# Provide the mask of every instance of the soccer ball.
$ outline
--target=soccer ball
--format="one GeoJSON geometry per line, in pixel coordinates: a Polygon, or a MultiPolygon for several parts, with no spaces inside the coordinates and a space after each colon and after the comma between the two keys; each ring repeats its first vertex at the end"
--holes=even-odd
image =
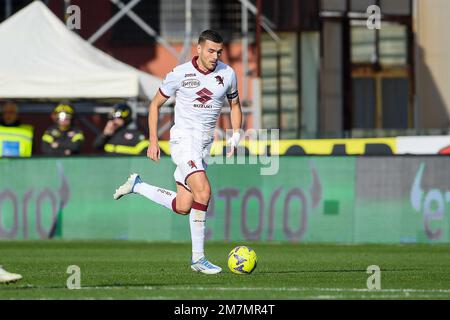
{"type": "Polygon", "coordinates": [[[238,274],[249,274],[253,272],[257,265],[257,256],[254,250],[249,247],[245,246],[238,246],[231,250],[228,256],[228,266],[231,272],[238,274]]]}

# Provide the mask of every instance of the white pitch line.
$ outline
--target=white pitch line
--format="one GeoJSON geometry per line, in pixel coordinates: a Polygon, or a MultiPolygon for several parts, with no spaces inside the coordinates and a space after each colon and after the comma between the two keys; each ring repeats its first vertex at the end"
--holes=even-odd
{"type": "Polygon", "coordinates": [[[129,287],[125,286],[92,286],[90,287],[83,287],[80,289],[93,289],[97,290],[106,289],[122,289],[126,288],[130,289],[147,290],[188,290],[211,291],[295,291],[301,292],[308,291],[342,292],[360,292],[376,294],[380,293],[450,293],[450,289],[387,289],[373,290],[362,288],[307,288],[285,287],[256,287],[248,288],[244,287],[240,288],[226,287],[212,287],[190,286],[134,286],[129,287]]]}
{"type": "Polygon", "coordinates": [[[329,295],[307,296],[301,297],[301,299],[312,299],[316,300],[323,299],[321,300],[330,299],[369,299],[398,299],[402,298],[411,299],[428,299],[432,298],[435,299],[440,298],[444,298],[448,299],[450,297],[447,295],[435,294],[431,295],[421,294],[410,295],[394,294],[367,295],[345,295],[339,294],[337,295],[329,295]]]}

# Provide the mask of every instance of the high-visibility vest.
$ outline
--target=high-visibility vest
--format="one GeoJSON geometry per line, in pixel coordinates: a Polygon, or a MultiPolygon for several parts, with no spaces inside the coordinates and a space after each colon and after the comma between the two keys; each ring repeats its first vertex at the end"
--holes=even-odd
{"type": "Polygon", "coordinates": [[[143,151],[147,149],[149,145],[149,141],[147,140],[142,140],[134,146],[119,145],[109,144],[105,144],[104,148],[105,152],[110,153],[118,154],[131,155],[138,155],[143,154],[143,151]]]}
{"type": "Polygon", "coordinates": [[[33,132],[33,126],[29,125],[18,125],[20,126],[12,127],[0,126],[0,157],[30,157],[32,152],[33,132]]]}

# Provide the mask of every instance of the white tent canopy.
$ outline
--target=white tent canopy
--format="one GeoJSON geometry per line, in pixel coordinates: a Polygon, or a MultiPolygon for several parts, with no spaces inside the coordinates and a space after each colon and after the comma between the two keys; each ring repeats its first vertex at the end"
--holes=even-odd
{"type": "Polygon", "coordinates": [[[47,98],[51,99],[74,98],[137,98],[152,99],[159,87],[161,79],[136,69],[113,58],[90,44],[75,33],[67,29],[64,23],[57,18],[41,1],[35,1],[0,24],[0,98],[47,98]]]}

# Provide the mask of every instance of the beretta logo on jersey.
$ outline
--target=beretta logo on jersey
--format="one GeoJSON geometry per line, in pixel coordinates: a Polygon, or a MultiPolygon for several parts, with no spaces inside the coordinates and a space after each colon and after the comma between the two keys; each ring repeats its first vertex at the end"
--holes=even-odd
{"type": "Polygon", "coordinates": [[[196,88],[200,86],[200,81],[196,79],[189,79],[182,81],[182,87],[187,88],[196,88]]]}

